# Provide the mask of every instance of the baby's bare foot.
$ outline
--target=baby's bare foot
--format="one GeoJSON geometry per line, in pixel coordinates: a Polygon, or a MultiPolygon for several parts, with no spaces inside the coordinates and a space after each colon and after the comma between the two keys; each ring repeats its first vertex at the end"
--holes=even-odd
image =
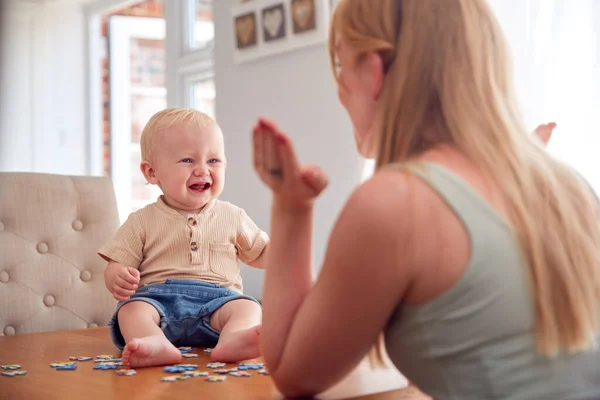
{"type": "Polygon", "coordinates": [[[211,354],[212,361],[227,362],[237,362],[256,358],[260,356],[259,341],[260,329],[260,325],[243,330],[228,332],[221,335],[217,345],[213,350],[211,354]]]}
{"type": "Polygon", "coordinates": [[[133,339],[129,341],[123,350],[122,355],[123,364],[133,368],[175,364],[181,362],[181,352],[175,347],[163,336],[148,336],[146,337],[133,339]]]}

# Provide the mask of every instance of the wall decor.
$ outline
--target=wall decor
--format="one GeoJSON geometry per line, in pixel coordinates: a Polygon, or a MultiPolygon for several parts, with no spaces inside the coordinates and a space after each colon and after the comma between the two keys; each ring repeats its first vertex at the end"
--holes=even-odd
{"type": "Polygon", "coordinates": [[[292,51],[296,51],[307,47],[326,43],[328,37],[331,11],[333,0],[254,0],[232,5],[232,17],[235,42],[233,48],[234,63],[239,64],[292,51]]]}

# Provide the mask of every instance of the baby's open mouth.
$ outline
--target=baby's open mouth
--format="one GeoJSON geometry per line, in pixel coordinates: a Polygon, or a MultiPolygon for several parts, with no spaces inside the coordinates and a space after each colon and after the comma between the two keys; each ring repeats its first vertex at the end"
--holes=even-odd
{"type": "Polygon", "coordinates": [[[190,189],[195,192],[202,192],[207,190],[211,187],[211,183],[206,182],[204,183],[198,183],[190,185],[189,188],[190,189]]]}

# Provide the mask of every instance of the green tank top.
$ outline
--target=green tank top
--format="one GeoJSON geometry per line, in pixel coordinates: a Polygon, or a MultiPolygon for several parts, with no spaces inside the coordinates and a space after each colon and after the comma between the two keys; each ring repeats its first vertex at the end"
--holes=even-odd
{"type": "Polygon", "coordinates": [[[432,301],[416,306],[400,304],[394,312],[385,330],[385,344],[391,360],[404,375],[436,400],[456,399],[463,400],[504,399],[511,400],[542,399],[547,400],[600,399],[600,351],[590,351],[548,359],[536,352],[534,340],[534,315],[532,295],[528,286],[527,270],[519,255],[519,246],[509,223],[464,181],[441,166],[427,163],[409,170],[422,179],[444,199],[466,228],[471,242],[471,258],[468,266],[455,284],[432,301]]]}

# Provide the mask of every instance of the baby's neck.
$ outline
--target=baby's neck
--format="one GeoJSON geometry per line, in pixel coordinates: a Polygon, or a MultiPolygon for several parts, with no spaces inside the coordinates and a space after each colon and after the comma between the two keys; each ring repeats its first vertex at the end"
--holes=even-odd
{"type": "Polygon", "coordinates": [[[169,203],[164,195],[162,197],[165,204],[169,207],[176,211],[183,216],[186,217],[190,214],[198,214],[211,202],[209,202],[205,204],[201,207],[197,209],[189,210],[185,210],[175,207],[169,203]]]}

